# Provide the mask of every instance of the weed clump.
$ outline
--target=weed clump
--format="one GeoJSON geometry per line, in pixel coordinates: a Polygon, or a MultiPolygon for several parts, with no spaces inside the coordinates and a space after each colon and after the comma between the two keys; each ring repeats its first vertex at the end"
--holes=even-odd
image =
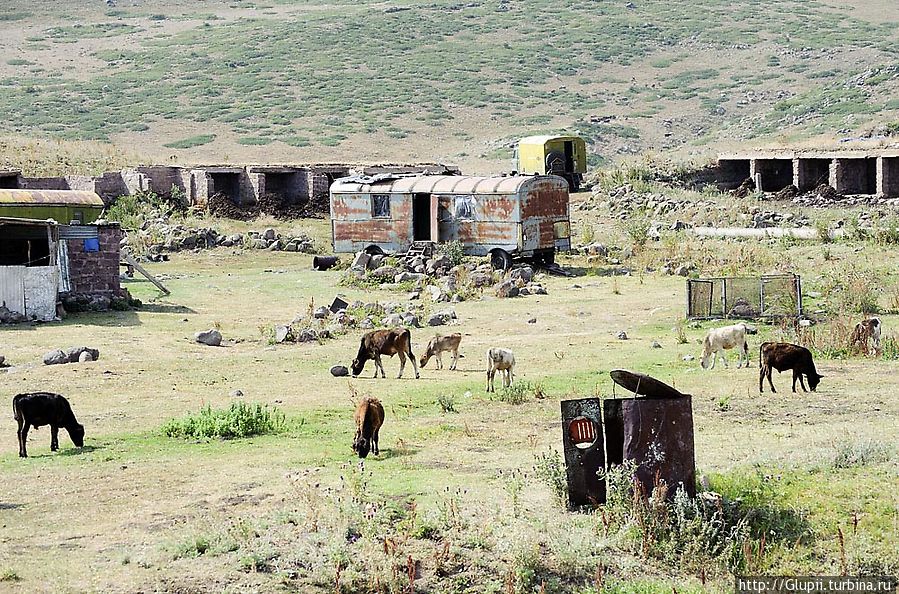
{"type": "Polygon", "coordinates": [[[227,409],[217,409],[207,406],[195,414],[190,414],[179,419],[172,419],[163,425],[162,430],[166,436],[176,438],[207,438],[230,439],[282,432],[286,425],[285,415],[278,408],[260,404],[249,404],[242,402],[235,402],[227,409]]]}

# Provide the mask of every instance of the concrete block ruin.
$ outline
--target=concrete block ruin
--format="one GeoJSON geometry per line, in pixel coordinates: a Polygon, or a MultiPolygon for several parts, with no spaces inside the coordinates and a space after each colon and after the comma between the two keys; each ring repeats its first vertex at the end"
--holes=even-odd
{"type": "Polygon", "coordinates": [[[0,171],[0,188],[71,190],[86,190],[95,192],[108,204],[119,196],[145,191],[168,195],[175,190],[183,196],[187,205],[205,206],[210,196],[223,193],[234,203],[242,206],[255,204],[263,195],[276,194],[281,195],[286,205],[302,205],[311,201],[327,202],[330,185],[336,179],[356,174],[373,175],[381,173],[411,173],[460,174],[459,168],[439,164],[385,165],[360,166],[345,164],[318,164],[314,165],[263,165],[231,166],[227,165],[169,166],[164,165],[140,166],[115,172],[108,172],[98,177],[74,176],[33,178],[23,177],[19,171],[0,171]]]}
{"type": "Polygon", "coordinates": [[[811,191],[823,184],[830,185],[840,195],[869,195],[883,197],[899,197],[899,151],[893,150],[865,151],[787,151],[750,152],[718,155],[717,184],[723,189],[735,189],[746,179],[752,179],[759,190],[766,192],[777,192],[791,185],[803,192],[811,191]]]}

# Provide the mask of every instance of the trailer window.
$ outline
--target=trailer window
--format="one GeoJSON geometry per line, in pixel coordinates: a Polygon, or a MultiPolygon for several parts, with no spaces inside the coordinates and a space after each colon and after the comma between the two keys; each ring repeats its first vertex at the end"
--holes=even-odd
{"type": "Polygon", "coordinates": [[[383,194],[372,194],[372,218],[390,218],[390,199],[389,195],[383,194]]]}
{"type": "Polygon", "coordinates": [[[454,215],[456,219],[474,219],[475,201],[474,196],[467,195],[469,196],[457,196],[455,199],[454,209],[455,211],[454,215]]]}

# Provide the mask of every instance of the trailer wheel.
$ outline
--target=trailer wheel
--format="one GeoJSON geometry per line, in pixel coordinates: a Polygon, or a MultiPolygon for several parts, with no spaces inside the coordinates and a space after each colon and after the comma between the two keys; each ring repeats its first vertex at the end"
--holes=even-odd
{"type": "Polygon", "coordinates": [[[379,246],[375,245],[369,245],[364,250],[367,254],[371,256],[378,255],[385,255],[384,251],[379,246]]]}
{"type": "Polygon", "coordinates": [[[512,265],[512,258],[510,254],[504,250],[500,249],[497,249],[490,252],[491,260],[491,264],[494,270],[500,270],[505,271],[510,269],[512,265]]]}

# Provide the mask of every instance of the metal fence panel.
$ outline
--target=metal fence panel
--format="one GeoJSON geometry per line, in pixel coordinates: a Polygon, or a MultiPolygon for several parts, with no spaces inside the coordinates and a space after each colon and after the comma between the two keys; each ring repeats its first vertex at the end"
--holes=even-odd
{"type": "Polygon", "coordinates": [[[722,318],[752,319],[763,317],[798,316],[802,314],[801,281],[799,275],[786,274],[755,277],[729,277],[698,279],[687,279],[687,314],[689,318],[697,319],[722,318]]]}

